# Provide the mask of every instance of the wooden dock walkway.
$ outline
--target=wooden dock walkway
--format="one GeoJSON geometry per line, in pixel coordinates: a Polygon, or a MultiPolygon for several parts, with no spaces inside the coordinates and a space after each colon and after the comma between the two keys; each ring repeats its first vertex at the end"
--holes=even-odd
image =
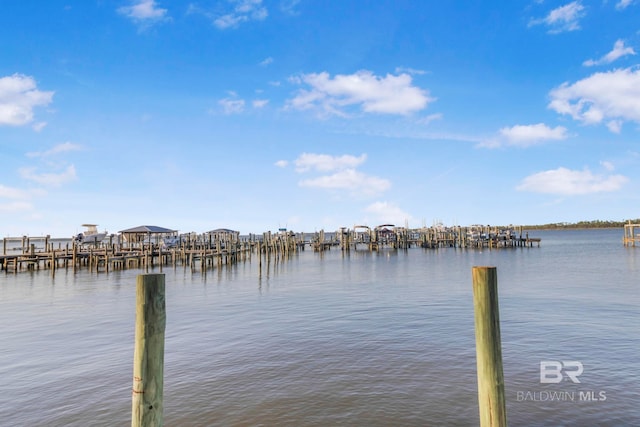
{"type": "Polygon", "coordinates": [[[323,231],[318,232],[311,243],[315,251],[321,251],[329,249],[333,246],[340,247],[342,251],[357,250],[376,251],[382,249],[408,249],[412,247],[417,247],[434,249],[446,247],[476,249],[486,248],[490,249],[540,246],[541,238],[531,237],[520,228],[519,230],[485,226],[457,227],[434,227],[415,229],[385,225],[371,228],[367,226],[357,225],[352,229],[342,228],[332,240],[327,240],[323,231]]]}
{"type": "Polygon", "coordinates": [[[435,227],[412,229],[387,225],[372,228],[355,225],[353,229],[343,228],[333,233],[315,232],[310,239],[308,234],[285,231],[240,237],[239,233],[214,235],[207,233],[201,235],[189,234],[173,247],[166,247],[161,243],[112,241],[91,245],[83,244],[69,240],[65,245],[53,243],[49,236],[37,237],[5,238],[0,256],[0,270],[9,273],[47,269],[54,275],[57,269],[87,269],[93,272],[107,272],[115,270],[160,268],[180,266],[193,272],[229,265],[257,257],[261,267],[263,258],[268,261],[272,258],[283,259],[299,251],[303,251],[307,245],[318,252],[337,247],[344,251],[357,250],[371,251],[408,249],[413,247],[432,249],[447,247],[469,249],[490,249],[540,246],[540,238],[530,238],[522,229],[518,231],[479,226],[465,227],[435,227]]]}
{"type": "Polygon", "coordinates": [[[50,269],[54,273],[57,268],[71,268],[75,270],[83,268],[98,272],[103,271],[131,269],[131,268],[144,269],[157,266],[174,266],[181,265],[193,269],[202,269],[236,262],[240,259],[246,259],[250,252],[250,246],[245,243],[229,249],[218,250],[214,248],[203,249],[173,248],[166,250],[156,247],[152,247],[138,250],[113,247],[86,250],[74,247],[74,250],[58,249],[32,253],[6,254],[0,255],[0,270],[7,272],[15,272],[26,270],[50,269]]]}
{"type": "Polygon", "coordinates": [[[164,248],[159,244],[127,244],[107,243],[94,246],[88,246],[71,242],[62,247],[55,248],[49,243],[37,250],[33,243],[27,245],[28,249],[20,248],[8,254],[6,241],[11,239],[5,239],[4,249],[0,257],[0,270],[11,272],[50,269],[53,275],[58,268],[87,269],[98,272],[103,271],[131,269],[147,269],[155,267],[171,266],[175,267],[179,265],[195,270],[230,264],[250,257],[254,243],[247,241],[236,241],[214,242],[210,245],[199,241],[188,242],[173,248],[164,248]]]}

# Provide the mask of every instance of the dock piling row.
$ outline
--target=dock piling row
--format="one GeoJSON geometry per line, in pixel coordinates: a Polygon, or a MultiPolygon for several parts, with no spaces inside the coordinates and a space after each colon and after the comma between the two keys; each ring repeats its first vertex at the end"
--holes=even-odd
{"type": "MultiPolygon", "coordinates": [[[[75,271],[85,268],[92,272],[105,272],[135,268],[148,271],[157,267],[161,271],[166,266],[184,266],[194,272],[250,260],[253,254],[257,255],[262,267],[262,256],[267,261],[284,259],[304,249],[307,245],[317,252],[322,252],[336,246],[345,252],[356,250],[376,251],[385,249],[404,250],[414,247],[433,249],[448,247],[464,249],[491,249],[540,246],[540,239],[531,237],[520,228],[503,228],[486,226],[456,227],[425,227],[414,229],[387,224],[373,228],[356,224],[351,230],[345,227],[333,233],[327,233],[323,230],[310,234],[281,230],[277,233],[265,232],[261,236],[253,234],[241,238],[237,232],[230,234],[184,234],[175,245],[167,246],[159,239],[155,241],[124,242],[112,237],[100,243],[83,244],[74,240],[55,248],[49,236],[30,238],[25,236],[18,238],[4,238],[0,260],[0,269],[7,273],[27,270],[50,269],[52,277],[60,267],[71,268],[75,271]]],[[[633,235],[629,240],[635,242],[633,235]]]]}

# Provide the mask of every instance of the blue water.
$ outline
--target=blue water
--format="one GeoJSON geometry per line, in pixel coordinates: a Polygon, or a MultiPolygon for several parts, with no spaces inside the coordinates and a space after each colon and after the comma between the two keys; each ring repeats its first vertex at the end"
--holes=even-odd
{"type": "MultiPolygon", "coordinates": [[[[321,254],[306,250],[286,260],[259,264],[257,259],[204,272],[165,267],[167,312],[165,359],[164,417],[166,426],[478,426],[478,412],[471,268],[477,265],[497,266],[508,424],[516,426],[640,426],[640,248],[624,248],[621,230],[581,230],[573,231],[532,231],[529,235],[542,238],[541,247],[491,250],[440,249],[342,253],[336,249],[321,254]],[[579,361],[585,367],[578,383],[540,384],[540,361],[579,361]],[[549,400],[561,392],[564,400],[549,400]],[[607,400],[585,400],[587,395],[607,400]]],[[[14,426],[109,426],[130,424],[136,276],[144,271],[132,270],[97,273],[59,269],[53,278],[48,271],[0,274],[0,425],[14,426]]]]}

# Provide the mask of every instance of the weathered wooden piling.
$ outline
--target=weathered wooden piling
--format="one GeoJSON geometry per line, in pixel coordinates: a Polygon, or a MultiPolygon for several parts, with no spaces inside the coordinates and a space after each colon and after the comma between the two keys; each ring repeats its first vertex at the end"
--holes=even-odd
{"type": "Polygon", "coordinates": [[[623,246],[631,246],[635,247],[636,245],[640,245],[640,224],[633,224],[629,220],[627,225],[625,223],[624,227],[623,246]]]}
{"type": "Polygon", "coordinates": [[[501,345],[497,287],[497,272],[495,267],[482,267],[474,266],[472,270],[474,311],[475,315],[475,328],[479,410],[481,427],[507,426],[501,345]]]}
{"type": "Polygon", "coordinates": [[[55,250],[52,250],[51,253],[51,263],[50,267],[51,271],[51,276],[53,277],[55,276],[56,264],[56,255],[55,250]]]}
{"type": "Polygon", "coordinates": [[[136,291],[136,312],[132,402],[132,427],[154,427],[163,425],[163,384],[164,362],[164,340],[166,320],[165,303],[165,274],[145,274],[137,276],[136,291]]]}

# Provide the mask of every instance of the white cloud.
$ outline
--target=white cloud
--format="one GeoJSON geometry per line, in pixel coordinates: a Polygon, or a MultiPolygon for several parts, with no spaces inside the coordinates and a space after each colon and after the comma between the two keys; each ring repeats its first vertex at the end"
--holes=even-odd
{"type": "Polygon", "coordinates": [[[33,108],[40,106],[45,106],[51,103],[54,92],[45,92],[38,90],[35,80],[32,77],[19,74],[12,74],[14,75],[0,78],[0,125],[21,126],[32,122],[34,117],[33,108]]]}
{"type": "Polygon", "coordinates": [[[427,91],[412,85],[412,77],[408,74],[392,75],[388,74],[384,77],[375,76],[369,71],[363,70],[350,75],[337,75],[332,79],[327,72],[307,74],[291,78],[289,82],[308,85],[310,89],[301,89],[296,96],[287,102],[287,107],[300,110],[317,109],[321,114],[347,116],[346,108],[352,106],[359,106],[364,113],[397,114],[405,115],[424,109],[435,98],[430,98],[427,91]]]}
{"type": "Polygon", "coordinates": [[[281,0],[280,7],[281,11],[283,12],[290,15],[296,15],[300,13],[295,9],[298,4],[299,4],[300,0],[281,0]]]}
{"type": "Polygon", "coordinates": [[[547,107],[561,114],[568,114],[574,119],[587,124],[596,124],[609,119],[608,128],[613,131],[619,131],[623,121],[628,120],[640,123],[640,69],[633,70],[629,68],[615,70],[607,72],[596,73],[584,79],[571,84],[565,83],[550,92],[551,101],[547,107]]]}
{"type": "Polygon", "coordinates": [[[618,10],[622,10],[626,8],[632,4],[633,2],[633,0],[621,0],[616,4],[615,8],[618,10]]]}
{"type": "Polygon", "coordinates": [[[74,165],[69,165],[62,173],[36,173],[36,168],[23,168],[19,170],[21,176],[25,179],[36,182],[42,185],[53,187],[58,187],[65,183],[76,179],[76,171],[74,165]]]}
{"type": "Polygon", "coordinates": [[[442,113],[433,113],[435,114],[431,114],[419,119],[416,122],[419,124],[429,125],[432,121],[440,120],[444,117],[442,113]]]}
{"type": "Polygon", "coordinates": [[[517,125],[500,129],[499,133],[507,145],[513,146],[526,147],[551,140],[563,140],[567,138],[567,129],[561,126],[551,128],[541,122],[537,124],[529,125],[517,125]]]}
{"type": "Polygon", "coordinates": [[[408,67],[397,67],[396,66],[395,71],[396,74],[400,74],[405,73],[413,75],[422,75],[426,74],[426,71],[418,69],[416,69],[408,67]]]}
{"type": "Polygon", "coordinates": [[[33,209],[33,205],[31,203],[24,201],[13,201],[6,203],[0,203],[0,212],[10,213],[14,213],[30,211],[33,209]]]}
{"type": "Polygon", "coordinates": [[[606,125],[609,130],[613,133],[619,134],[621,132],[622,126],[622,121],[620,120],[610,120],[612,121],[608,121],[606,125]]]}
{"type": "Polygon", "coordinates": [[[274,61],[272,57],[268,57],[259,63],[260,66],[267,66],[274,62],[274,61]]]}
{"type": "Polygon", "coordinates": [[[600,163],[603,168],[608,171],[612,171],[615,169],[614,164],[608,161],[601,161],[600,163]]]}
{"type": "Polygon", "coordinates": [[[219,105],[223,107],[223,112],[226,114],[238,114],[243,112],[245,105],[245,101],[241,99],[224,98],[218,101],[219,105]]]}
{"type": "Polygon", "coordinates": [[[581,171],[577,170],[572,170],[562,167],[557,169],[540,172],[527,177],[515,188],[520,191],[561,195],[582,195],[603,192],[610,192],[619,190],[628,180],[625,176],[619,175],[610,175],[594,174],[587,169],[581,171]]]}
{"type": "Polygon", "coordinates": [[[16,188],[4,186],[5,185],[0,184],[0,198],[19,199],[27,199],[31,197],[31,193],[27,191],[16,188]]]}
{"type": "MultiPolygon", "coordinates": [[[[299,181],[299,186],[332,190],[343,190],[355,195],[373,196],[382,193],[390,188],[391,184],[388,180],[365,174],[355,169],[366,161],[366,154],[357,157],[350,155],[334,156],[323,154],[303,153],[293,162],[296,172],[301,173],[318,172],[322,173],[333,172],[329,174],[299,181]]],[[[284,161],[279,161],[277,165],[283,167],[289,164],[284,161]]]]}
{"type": "Polygon", "coordinates": [[[554,34],[569,31],[574,31],[580,29],[579,21],[585,14],[584,7],[579,0],[578,0],[552,10],[546,17],[538,19],[534,19],[529,22],[529,26],[544,24],[551,28],[547,32],[554,34]]]}
{"type": "Polygon", "coordinates": [[[34,131],[39,132],[46,127],[47,123],[45,122],[44,122],[33,123],[32,127],[34,131]]]}
{"type": "Polygon", "coordinates": [[[24,190],[12,187],[8,187],[1,184],[0,185],[0,212],[9,213],[27,212],[33,210],[33,205],[29,200],[36,196],[42,196],[46,194],[45,190],[39,189],[24,190]],[[1,199],[10,199],[7,201],[2,201],[1,199]]]}
{"type": "Polygon", "coordinates": [[[252,101],[252,106],[257,109],[265,107],[269,102],[269,100],[263,99],[257,99],[252,101]]]}
{"type": "Polygon", "coordinates": [[[598,60],[594,60],[590,59],[582,63],[585,66],[593,66],[597,65],[608,64],[624,56],[631,55],[635,55],[636,53],[632,47],[625,46],[623,40],[619,39],[614,44],[613,49],[598,60]]]}
{"type": "Polygon", "coordinates": [[[229,0],[227,1],[233,5],[233,10],[230,12],[214,19],[213,24],[220,29],[224,29],[237,27],[240,23],[252,21],[261,21],[267,18],[268,12],[266,8],[262,4],[262,0],[229,0]]]}
{"type": "Polygon", "coordinates": [[[124,6],[117,9],[117,12],[129,18],[137,23],[147,25],[165,20],[168,18],[167,13],[167,9],[159,8],[155,0],[137,0],[132,3],[131,6],[124,6]]]}
{"type": "Polygon", "coordinates": [[[55,154],[72,151],[77,151],[82,150],[83,146],[69,142],[64,142],[66,143],[59,144],[55,146],[51,149],[46,151],[38,152],[30,152],[26,153],[26,157],[48,157],[55,154]]]}
{"type": "Polygon", "coordinates": [[[324,154],[302,153],[294,162],[297,172],[306,172],[312,170],[325,172],[350,168],[355,168],[366,161],[367,155],[363,153],[361,156],[357,157],[351,155],[333,156],[324,154]]]}
{"type": "Polygon", "coordinates": [[[214,21],[214,25],[220,29],[224,29],[238,26],[238,24],[249,19],[244,16],[229,14],[218,17],[214,21]]]}
{"type": "Polygon", "coordinates": [[[282,168],[284,168],[288,166],[289,162],[286,160],[280,160],[276,162],[275,161],[275,166],[282,168]]]}
{"type": "Polygon", "coordinates": [[[403,224],[407,221],[412,221],[412,216],[394,204],[384,201],[378,201],[366,207],[364,212],[374,215],[376,222],[381,223],[403,224]]]}
{"type": "Polygon", "coordinates": [[[371,196],[379,194],[389,189],[391,185],[388,180],[372,176],[367,175],[354,169],[344,169],[333,174],[300,181],[299,184],[302,187],[310,187],[334,190],[346,190],[354,194],[362,194],[367,196],[371,196]]]}

